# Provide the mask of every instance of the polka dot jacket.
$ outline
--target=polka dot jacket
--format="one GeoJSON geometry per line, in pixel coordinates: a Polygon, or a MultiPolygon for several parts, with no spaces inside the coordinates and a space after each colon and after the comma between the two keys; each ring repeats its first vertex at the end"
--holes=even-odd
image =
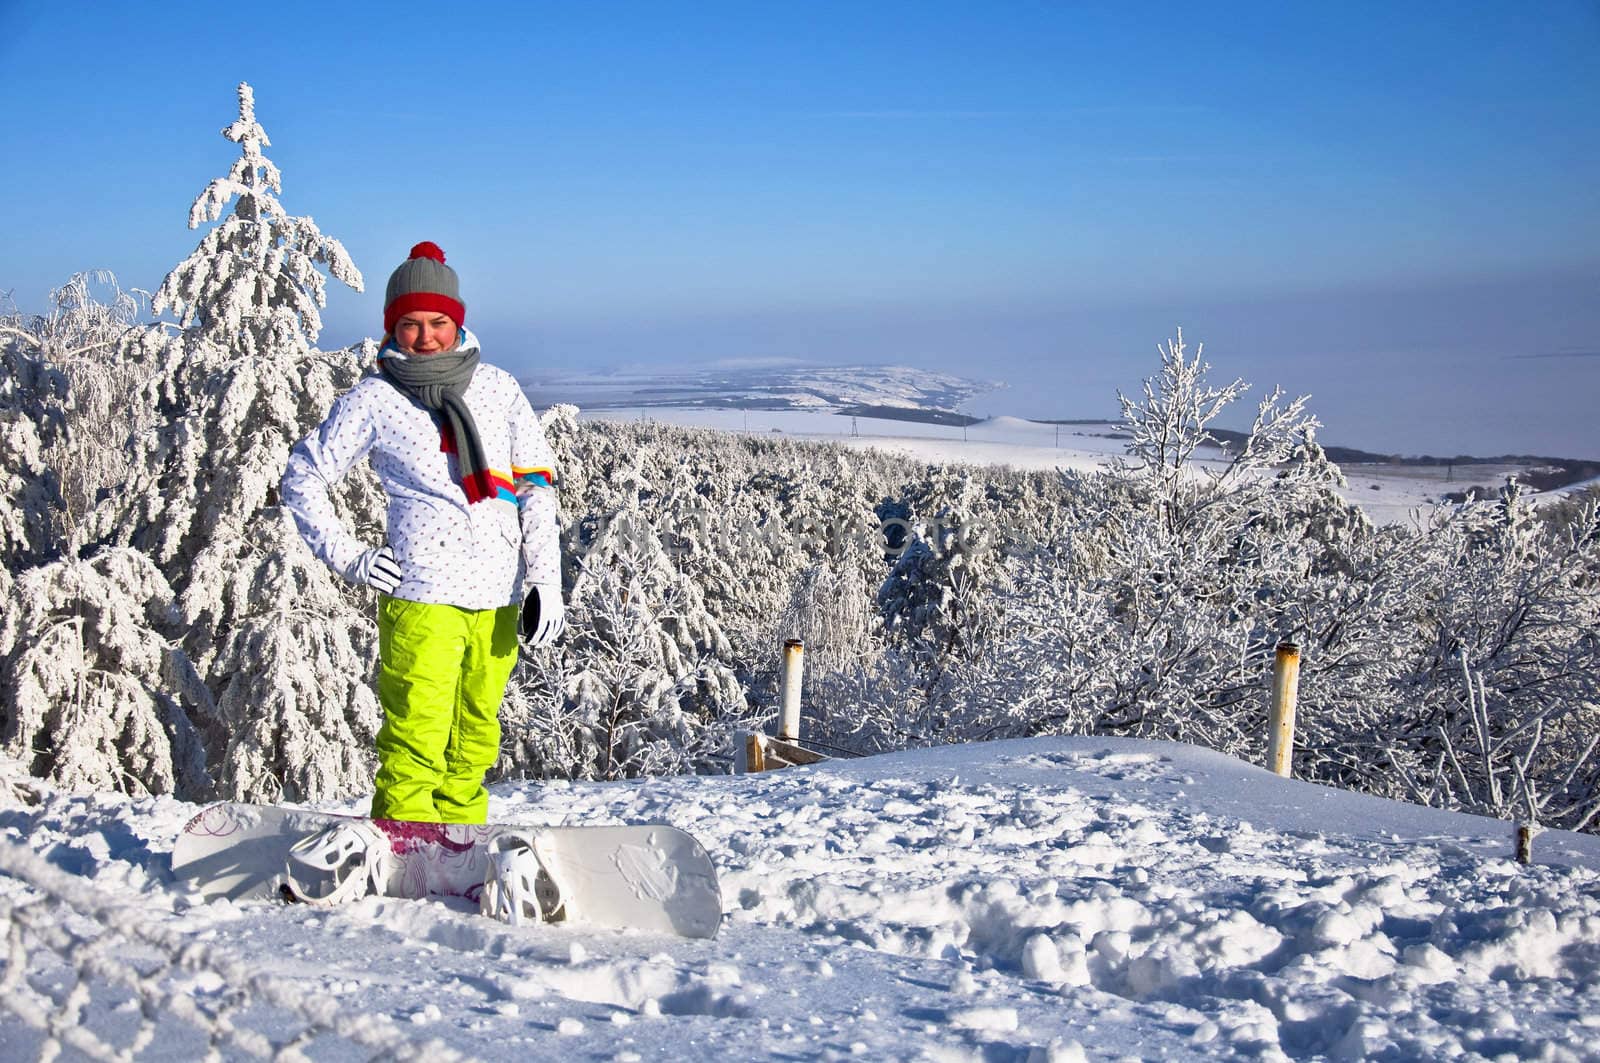
{"type": "MultiPolygon", "coordinates": [[[[321,425],[293,448],[281,485],[282,500],[314,555],[344,578],[361,582],[377,550],[357,540],[340,520],[327,494],[361,458],[369,456],[388,498],[386,535],[403,575],[395,597],[481,610],[519,603],[531,585],[560,585],[559,532],[553,455],[525,393],[510,373],[480,362],[465,393],[496,483],[502,484],[495,497],[469,504],[461,483],[457,458],[442,449],[440,419],[381,376],[369,375],[338,399],[321,425]]],[[[463,329],[462,349],[478,346],[475,337],[463,329]]]]}

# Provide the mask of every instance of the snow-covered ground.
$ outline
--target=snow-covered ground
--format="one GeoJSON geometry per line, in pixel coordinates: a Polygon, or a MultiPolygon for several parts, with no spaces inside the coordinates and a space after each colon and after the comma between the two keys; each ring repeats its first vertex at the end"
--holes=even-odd
{"type": "MultiPolygon", "coordinates": [[[[699,835],[721,866],[725,927],[714,942],[555,927],[510,928],[481,918],[460,903],[366,899],[335,909],[200,901],[167,873],[172,840],[195,807],[172,800],[58,793],[28,780],[0,811],[3,835],[125,907],[121,923],[138,922],[305,991],[330,1010],[481,1058],[1058,1060],[1084,1058],[1593,1058],[1600,1033],[1600,838],[1552,832],[1539,836],[1532,868],[1512,862],[1509,824],[1410,806],[1292,781],[1194,746],[1078,737],[949,747],[748,776],[657,779],[618,784],[520,783],[495,787],[490,817],[520,824],[665,820],[699,835]]],[[[151,986],[215,1009],[228,998],[223,979],[161,964],[158,949],[117,945],[115,956],[144,970],[151,986]]],[[[125,1045],[140,1017],[128,991],[95,984],[81,1021],[115,1045],[125,1045]]],[[[165,1014],[143,1059],[198,1059],[205,1042],[190,1026],[165,1014]]],[[[58,998],[73,987],[73,967],[36,942],[27,949],[28,982],[58,998]]],[[[8,986],[0,1014],[0,1058],[32,1058],[42,1037],[2,1008],[24,998],[8,986]]],[[[230,1013],[230,1022],[284,1040],[301,1028],[295,1014],[260,1002],[230,1013]]],[[[311,1058],[365,1058],[327,1034],[305,1046],[311,1058]]],[[[0,876],[0,902],[8,912],[34,891],[0,876]]],[[[97,931],[62,910],[58,920],[91,940],[97,931]]]]}
{"type": "MultiPolygon", "coordinates": [[[[1126,434],[1117,422],[1053,424],[999,415],[964,428],[894,419],[843,416],[829,411],[776,411],[692,408],[641,408],[582,411],[580,419],[611,420],[647,420],[683,426],[753,433],[781,433],[793,438],[831,441],[858,448],[872,448],[898,453],[922,462],[1005,466],[1026,470],[1094,470],[1125,454],[1126,434]]],[[[1493,489],[1521,467],[1482,464],[1455,468],[1407,464],[1382,465],[1350,464],[1342,466],[1349,485],[1341,493],[1379,524],[1410,522],[1415,511],[1429,511],[1445,494],[1475,484],[1493,489]]],[[[1218,466],[1221,461],[1202,452],[1196,464],[1218,466]]]]}

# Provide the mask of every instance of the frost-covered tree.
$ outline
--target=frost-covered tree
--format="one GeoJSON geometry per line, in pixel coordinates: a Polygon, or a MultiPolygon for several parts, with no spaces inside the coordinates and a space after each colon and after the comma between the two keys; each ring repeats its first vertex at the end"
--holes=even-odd
{"type": "Polygon", "coordinates": [[[564,692],[571,658],[557,648],[521,656],[509,682],[499,713],[502,731],[500,758],[488,774],[491,780],[511,778],[583,778],[594,762],[594,746],[590,729],[582,717],[571,710],[564,692]]]}
{"type": "Polygon", "coordinates": [[[1247,522],[1269,492],[1282,504],[1282,486],[1328,488],[1342,484],[1342,475],[1314,442],[1318,419],[1306,412],[1307,395],[1284,403],[1281,387],[1261,398],[1251,427],[1239,445],[1223,445],[1211,429],[1222,412],[1245,394],[1249,386],[1239,378],[1219,389],[1208,384],[1209,363],[1202,361],[1203,345],[1189,359],[1181,328],[1161,349],[1161,373],[1145,381],[1141,400],[1118,394],[1128,432],[1127,461],[1113,469],[1120,479],[1140,487],[1169,535],[1191,537],[1199,530],[1226,530],[1243,509],[1247,522]],[[1200,461],[1202,449],[1209,447],[1219,452],[1216,460],[1200,461]],[[1220,509],[1226,514],[1220,521],[1213,515],[1220,509]]]}
{"type": "MultiPolygon", "coordinates": [[[[50,293],[50,310],[38,315],[9,314],[0,318],[0,345],[10,350],[7,357],[18,371],[8,374],[8,391],[32,392],[31,414],[41,447],[36,457],[47,471],[35,479],[59,485],[60,499],[52,505],[53,529],[47,554],[76,553],[83,544],[79,531],[86,516],[104,494],[121,489],[130,476],[129,449],[124,443],[140,429],[135,417],[144,366],[119,348],[125,343],[136,348],[145,331],[138,323],[149,296],[141,291],[124,292],[109,270],[79,272],[50,293]],[[49,369],[23,371],[18,358],[49,369]]],[[[19,448],[18,453],[32,455],[32,448],[19,448]]]]}
{"type": "Polygon", "coordinates": [[[28,353],[62,368],[84,359],[105,360],[125,331],[138,323],[149,294],[139,290],[123,292],[114,273],[104,269],[78,272],[49,294],[50,309],[39,315],[22,315],[14,310],[0,319],[0,337],[23,342],[28,353]]]}
{"type": "Polygon", "coordinates": [[[1146,383],[1142,400],[1123,399],[1124,423],[1130,432],[1129,459],[1090,482],[1086,514],[1109,509],[1115,522],[1091,517],[1074,538],[1085,547],[1080,577],[1091,579],[1108,598],[1114,624],[1107,662],[1122,661],[1097,726],[1127,733],[1160,735],[1227,747],[1255,741],[1258,730],[1252,718],[1260,688],[1260,674],[1277,641],[1294,633],[1290,615],[1301,602],[1302,584],[1351,538],[1365,534],[1368,526],[1333,492],[1342,476],[1315,443],[1316,419],[1305,412],[1304,397],[1285,403],[1277,388],[1261,399],[1244,441],[1202,461],[1202,450],[1218,442],[1210,430],[1217,417],[1246,391],[1241,380],[1219,389],[1209,386],[1199,351],[1189,359],[1181,334],[1162,349],[1161,375],[1146,383]]]}
{"type": "Polygon", "coordinates": [[[910,515],[904,522],[908,539],[877,595],[887,631],[903,645],[912,645],[938,661],[970,655],[989,638],[1004,577],[996,552],[994,516],[987,512],[982,488],[966,467],[951,466],[930,468],[928,479],[916,488],[906,508],[910,515]]]}
{"type": "MultiPolygon", "coordinates": [[[[1493,501],[1466,505],[1430,534],[1410,580],[1413,593],[1402,602],[1412,622],[1406,671],[1394,679],[1404,707],[1378,735],[1342,735],[1369,764],[1376,759],[1406,783],[1387,782],[1392,795],[1504,815],[1513,794],[1547,824],[1577,829],[1595,824],[1600,814],[1600,765],[1596,765],[1594,737],[1600,730],[1600,592],[1600,507],[1592,506],[1569,525],[1540,524],[1514,481],[1493,501]]],[[[1367,777],[1356,784],[1378,790],[1386,780],[1367,777]]]]}
{"type": "Polygon", "coordinates": [[[193,800],[207,797],[211,790],[202,743],[193,721],[210,713],[210,695],[182,651],[163,633],[177,626],[171,591],[156,567],[138,551],[113,548],[88,561],[62,560],[23,572],[9,592],[0,619],[0,736],[8,753],[29,764],[32,773],[67,787],[137,793],[170,793],[193,800]]]}
{"type": "Polygon", "coordinates": [[[319,421],[334,398],[360,378],[361,356],[314,350],[326,287],[318,265],[359,291],[363,280],[339,242],[322,234],[311,218],[289,215],[278,200],[282,177],[260,150],[270,142],[255,116],[253,94],[248,84],[240,84],[238,119],[222,131],[225,138],[240,145],[241,153],[226,176],[211,181],[190,209],[189,226],[222,219],[166,278],[152,301],[155,311],[174,313],[184,330],[153,346],[142,336],[137,356],[149,362],[147,381],[139,397],[143,413],[153,416],[154,428],[135,436],[135,473],[129,485],[97,513],[102,540],[144,548],[178,582],[206,541],[239,539],[254,516],[271,502],[292,444],[319,421]]]}
{"type": "Polygon", "coordinates": [[[50,451],[66,433],[67,380],[47,362],[24,352],[12,333],[10,338],[0,337],[0,566],[14,571],[57,554],[62,536],[64,502],[61,495],[59,478],[49,461],[50,451]]]}
{"type": "Polygon", "coordinates": [[[226,176],[213,179],[191,206],[189,228],[220,220],[221,224],[207,233],[193,253],[168,274],[154,297],[154,310],[173,312],[182,326],[246,358],[294,352],[308,338],[313,340],[321,329],[320,311],[326,304],[325,281],[318,267],[360,292],[363,278],[339,241],[323,235],[310,217],[289,215],[277,198],[282,192],[281,172],[261,151],[272,143],[256,118],[253,89],[243,82],[238,87],[239,117],[221,132],[226,139],[240,146],[241,153],[226,176]]]}
{"type": "MultiPolygon", "coordinates": [[[[350,351],[324,352],[314,348],[326,289],[319,266],[359,290],[362,279],[342,247],[307,218],[288,214],[279,201],[281,175],[262,152],[269,140],[256,119],[250,86],[239,86],[239,118],[222,132],[241,152],[227,175],[209,183],[190,211],[190,227],[220,221],[162,283],[152,305],[177,317],[179,331],[138,330],[124,335],[119,352],[144,375],[133,418],[131,470],[126,485],[96,506],[86,540],[90,545],[131,546],[148,553],[172,584],[183,646],[213,692],[215,705],[199,723],[206,736],[210,765],[226,795],[253,797],[329,797],[365,786],[375,708],[365,686],[371,677],[370,592],[336,586],[294,535],[286,535],[275,492],[292,445],[320,421],[337,396],[356,382],[375,352],[372,343],[350,351]]],[[[374,476],[365,469],[349,479],[335,502],[359,533],[381,539],[385,507],[374,476]]]]}
{"type": "Polygon", "coordinates": [[[811,669],[826,671],[847,667],[872,654],[881,621],[861,583],[847,567],[820,561],[801,573],[795,584],[788,603],[779,619],[779,632],[783,640],[798,639],[804,644],[807,664],[811,669]]]}
{"type": "Polygon", "coordinates": [[[726,751],[729,732],[742,720],[746,700],[731,661],[731,649],[718,621],[707,612],[699,589],[676,568],[650,524],[636,508],[615,513],[579,562],[569,608],[569,623],[563,645],[570,657],[564,694],[586,777],[607,778],[713,768],[713,759],[726,751]]]}
{"type": "Polygon", "coordinates": [[[1437,760],[1420,772],[1432,785],[1422,794],[1415,775],[1406,779],[1427,802],[1515,821],[1537,828],[1544,822],[1579,831],[1600,821],[1600,763],[1596,762],[1600,733],[1595,731],[1595,705],[1586,711],[1566,700],[1547,700],[1530,711],[1518,712],[1495,702],[1506,695],[1492,696],[1484,675],[1470,667],[1467,648],[1458,653],[1462,676],[1461,699],[1443,714],[1437,729],[1441,747],[1437,760]]]}
{"type": "Polygon", "coordinates": [[[368,789],[375,764],[374,741],[383,716],[370,680],[377,651],[376,623],[367,613],[353,610],[335,576],[311,558],[283,510],[275,507],[261,513],[253,538],[217,544],[201,554],[188,589],[178,604],[180,614],[204,646],[216,705],[200,721],[221,790],[238,799],[272,802],[329,800],[368,789]]]}

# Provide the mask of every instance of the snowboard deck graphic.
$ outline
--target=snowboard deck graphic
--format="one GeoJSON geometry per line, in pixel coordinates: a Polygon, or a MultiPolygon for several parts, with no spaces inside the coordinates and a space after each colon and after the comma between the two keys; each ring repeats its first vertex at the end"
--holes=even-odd
{"type": "MultiPolygon", "coordinates": [[[[500,835],[519,831],[532,837],[536,853],[557,882],[565,901],[565,923],[624,928],[708,938],[716,934],[723,913],[715,867],[703,847],[691,835],[665,824],[548,827],[424,823],[365,819],[389,839],[395,866],[385,884],[385,896],[415,899],[436,896],[460,896],[478,902],[488,868],[489,844],[500,835]]],[[[290,847],[302,838],[340,822],[363,820],[357,817],[242,803],[209,806],[190,820],[175,844],[172,860],[174,878],[190,881],[204,896],[237,899],[273,899],[282,896],[290,847]]]]}

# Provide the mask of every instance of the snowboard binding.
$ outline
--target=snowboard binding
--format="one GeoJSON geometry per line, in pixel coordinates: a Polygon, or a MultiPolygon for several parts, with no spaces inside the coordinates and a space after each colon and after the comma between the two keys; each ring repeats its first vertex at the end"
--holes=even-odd
{"type": "Polygon", "coordinates": [[[546,922],[551,923],[563,921],[568,915],[565,896],[538,853],[533,835],[519,832],[500,835],[490,843],[485,883],[480,898],[480,913],[515,926],[546,922]]]}
{"type": "Polygon", "coordinates": [[[286,864],[283,891],[287,898],[298,902],[322,905],[344,904],[370,893],[380,896],[385,893],[385,884],[393,866],[392,851],[388,837],[368,822],[352,821],[335,825],[301,839],[292,846],[286,864]],[[297,871],[305,880],[296,877],[297,871]]]}

